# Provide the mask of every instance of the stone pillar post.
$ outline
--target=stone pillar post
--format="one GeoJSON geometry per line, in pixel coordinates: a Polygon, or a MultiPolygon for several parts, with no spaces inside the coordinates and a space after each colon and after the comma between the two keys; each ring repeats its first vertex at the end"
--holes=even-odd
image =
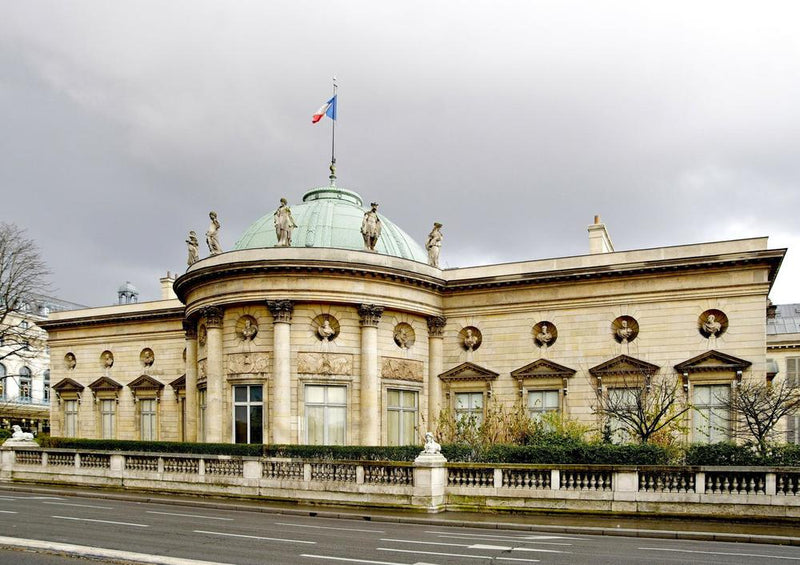
{"type": "Polygon", "coordinates": [[[291,344],[290,336],[291,330],[291,319],[294,305],[292,301],[286,300],[278,300],[274,301],[267,301],[267,306],[273,317],[273,392],[271,400],[272,408],[272,442],[276,444],[286,444],[291,443],[291,344]]]}
{"type": "Polygon", "coordinates": [[[207,374],[206,415],[206,441],[210,443],[223,443],[225,435],[223,431],[226,422],[223,422],[223,402],[224,380],[222,324],[223,314],[222,309],[213,306],[203,309],[206,322],[207,338],[206,346],[207,350],[206,370],[207,374]]]}
{"type": "Polygon", "coordinates": [[[361,394],[360,398],[361,404],[360,441],[361,445],[379,445],[381,424],[380,414],[378,360],[378,324],[381,318],[384,308],[380,306],[365,304],[361,304],[358,308],[361,324],[361,394]]]}
{"type": "Polygon", "coordinates": [[[185,396],[184,441],[191,442],[197,442],[197,378],[198,374],[197,365],[197,352],[198,348],[197,335],[197,323],[195,319],[186,319],[182,322],[185,333],[186,357],[185,362],[185,396]]]}
{"type": "Polygon", "coordinates": [[[446,324],[446,318],[442,316],[431,316],[427,318],[427,323],[429,331],[428,340],[429,357],[428,362],[429,369],[428,374],[428,431],[436,432],[436,428],[442,407],[442,390],[439,376],[443,371],[443,338],[444,328],[446,324]]]}

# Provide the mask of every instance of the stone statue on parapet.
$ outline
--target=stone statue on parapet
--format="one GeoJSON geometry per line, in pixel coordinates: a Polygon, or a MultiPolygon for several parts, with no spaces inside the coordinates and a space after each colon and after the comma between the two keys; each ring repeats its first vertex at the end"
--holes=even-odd
{"type": "Polygon", "coordinates": [[[29,432],[23,432],[19,425],[13,425],[12,428],[13,432],[10,438],[9,438],[3,443],[8,444],[35,445],[34,438],[33,434],[29,432]]]}
{"type": "Polygon", "coordinates": [[[365,212],[362,223],[361,231],[364,241],[365,250],[370,251],[375,251],[375,247],[381,234],[381,223],[377,213],[378,204],[373,202],[369,211],[365,212]]]}
{"type": "Polygon", "coordinates": [[[441,445],[435,441],[433,432],[428,431],[425,435],[425,442],[424,446],[423,453],[431,455],[441,453],[441,445]]]}
{"type": "Polygon", "coordinates": [[[188,237],[186,241],[188,250],[188,256],[187,263],[189,267],[199,260],[199,243],[195,231],[190,231],[188,237]]]}
{"type": "Polygon", "coordinates": [[[274,224],[276,232],[277,242],[276,246],[291,246],[292,240],[291,241],[292,230],[297,226],[291,213],[290,207],[288,205],[286,198],[281,198],[279,206],[274,213],[274,224]]]}
{"type": "Polygon", "coordinates": [[[212,211],[209,213],[210,223],[207,233],[206,231],[206,240],[209,250],[211,256],[222,253],[222,249],[219,240],[219,232],[221,225],[217,218],[216,212],[212,211]]]}
{"type": "Polygon", "coordinates": [[[440,230],[443,224],[436,222],[428,237],[426,244],[426,248],[428,252],[428,261],[431,266],[438,268],[439,266],[439,258],[442,240],[443,236],[440,230]]]}

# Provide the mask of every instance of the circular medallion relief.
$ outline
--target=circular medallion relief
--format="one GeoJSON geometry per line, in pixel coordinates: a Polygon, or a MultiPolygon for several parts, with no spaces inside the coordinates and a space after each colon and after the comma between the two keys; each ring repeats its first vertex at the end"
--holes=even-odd
{"type": "Polygon", "coordinates": [[[340,331],[340,326],[338,320],[333,316],[329,314],[320,314],[312,320],[312,329],[317,338],[321,341],[326,342],[335,340],[338,336],[340,331]]]}
{"type": "Polygon", "coordinates": [[[394,331],[393,338],[396,345],[402,349],[410,349],[413,345],[415,341],[415,333],[412,326],[404,322],[396,324],[394,331]]]}
{"type": "Polygon", "coordinates": [[[107,350],[100,354],[100,364],[102,368],[109,368],[113,366],[114,362],[114,357],[112,353],[108,350],[107,350]]]}
{"type": "Polygon", "coordinates": [[[236,334],[241,341],[252,341],[258,333],[258,324],[255,318],[249,315],[245,315],[240,317],[236,325],[236,334]]]}
{"type": "Polygon", "coordinates": [[[64,358],[64,365],[66,370],[70,371],[75,369],[77,362],[76,357],[73,352],[68,352],[64,358]]]}
{"type": "Polygon", "coordinates": [[[144,367],[151,367],[155,361],[154,353],[151,348],[146,348],[141,351],[140,356],[140,361],[144,367]]]}
{"type": "Polygon", "coordinates": [[[533,326],[532,331],[532,336],[537,347],[544,348],[550,347],[555,344],[558,336],[558,332],[555,325],[548,321],[542,321],[533,326]]]}
{"type": "Polygon", "coordinates": [[[725,333],[728,328],[729,322],[725,313],[716,309],[710,309],[703,312],[698,319],[698,329],[702,336],[706,338],[718,337],[725,333]]]}
{"type": "Polygon", "coordinates": [[[638,335],[639,331],[639,324],[635,319],[629,316],[620,316],[613,321],[611,325],[611,329],[614,339],[619,343],[624,344],[634,341],[638,335]]]}
{"type": "Polygon", "coordinates": [[[459,340],[461,343],[463,348],[468,351],[473,351],[478,349],[482,342],[482,334],[475,326],[469,326],[462,329],[459,333],[459,340]]]}

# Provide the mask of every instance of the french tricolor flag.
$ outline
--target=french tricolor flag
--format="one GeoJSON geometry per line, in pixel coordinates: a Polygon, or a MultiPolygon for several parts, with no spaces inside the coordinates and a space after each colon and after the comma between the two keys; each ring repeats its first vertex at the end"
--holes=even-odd
{"type": "Polygon", "coordinates": [[[320,121],[323,117],[327,115],[330,119],[335,120],[337,119],[337,95],[335,95],[330,99],[321,107],[319,109],[312,117],[312,123],[316,123],[320,121]]]}

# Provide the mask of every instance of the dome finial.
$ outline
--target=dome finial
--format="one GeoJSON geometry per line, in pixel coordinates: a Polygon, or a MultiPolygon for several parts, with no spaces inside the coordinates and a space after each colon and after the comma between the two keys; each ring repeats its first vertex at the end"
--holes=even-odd
{"type": "Polygon", "coordinates": [[[330,173],[329,180],[330,178],[330,187],[335,187],[336,185],[336,172],[335,159],[332,159],[331,163],[329,167],[330,173]]]}

